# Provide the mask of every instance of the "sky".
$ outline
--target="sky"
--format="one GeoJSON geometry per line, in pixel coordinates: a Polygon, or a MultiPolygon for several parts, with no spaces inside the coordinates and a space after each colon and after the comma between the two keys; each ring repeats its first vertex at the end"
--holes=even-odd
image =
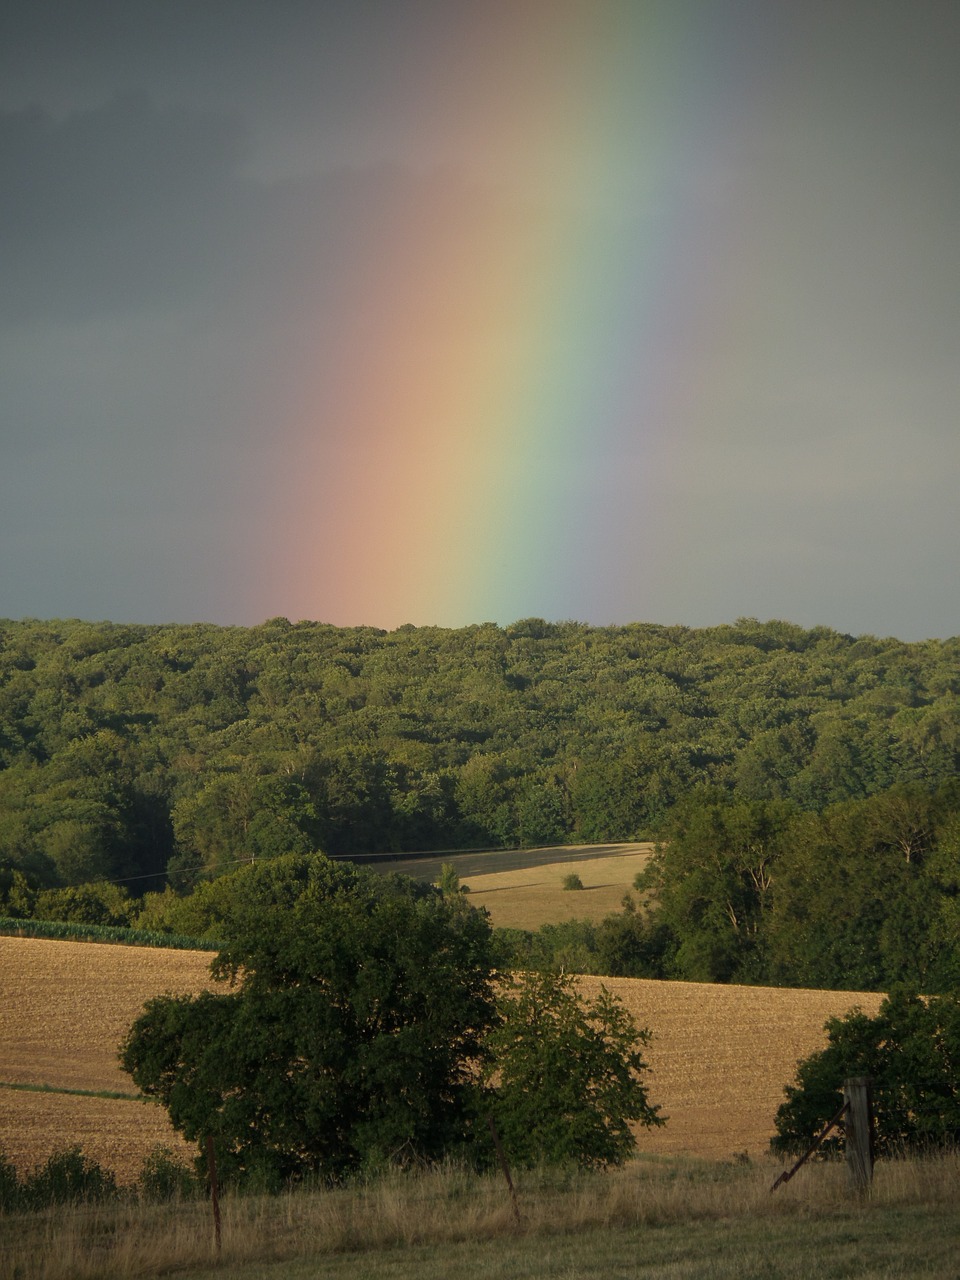
{"type": "Polygon", "coordinates": [[[386,628],[545,619],[708,626],[754,616],[912,641],[958,635],[960,413],[960,7],[949,0],[178,0],[6,0],[0,9],[0,616],[251,625],[275,616],[386,628]]]}

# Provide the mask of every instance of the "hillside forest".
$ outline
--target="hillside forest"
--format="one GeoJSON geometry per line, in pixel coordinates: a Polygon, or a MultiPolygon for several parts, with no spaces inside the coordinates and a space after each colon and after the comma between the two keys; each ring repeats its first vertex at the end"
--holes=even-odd
{"type": "Polygon", "coordinates": [[[193,929],[215,929],[217,896],[244,862],[318,850],[336,858],[391,851],[489,848],[656,838],[659,849],[623,911],[596,926],[573,925],[500,940],[519,959],[570,950],[586,972],[886,990],[897,981],[942,991],[960,983],[960,639],[912,643],[748,619],[708,630],[643,624],[603,627],[529,619],[504,627],[486,623],[457,630],[406,626],[391,632],[275,619],[253,628],[194,625],[146,626],[34,620],[0,622],[0,914],[177,929],[194,909],[193,929]]]}

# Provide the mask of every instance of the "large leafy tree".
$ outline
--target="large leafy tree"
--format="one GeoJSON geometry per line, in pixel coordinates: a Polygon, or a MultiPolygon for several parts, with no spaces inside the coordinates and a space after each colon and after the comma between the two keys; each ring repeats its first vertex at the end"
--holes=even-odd
{"type": "Polygon", "coordinates": [[[469,1139],[475,1097],[474,1064],[482,1053],[482,1035],[496,1018],[491,979],[490,928],[484,915],[413,880],[379,876],[316,857],[290,855],[238,871],[233,909],[220,927],[223,946],[212,968],[214,977],[233,984],[230,990],[193,997],[161,997],[150,1002],[131,1030],[121,1052],[122,1063],[146,1095],[158,1098],[187,1139],[201,1144],[212,1136],[225,1175],[274,1185],[311,1172],[335,1177],[366,1162],[437,1157],[469,1139]]]}
{"type": "Polygon", "coordinates": [[[675,808],[668,830],[668,840],[660,845],[637,886],[653,893],[658,921],[669,928],[678,943],[674,962],[678,976],[691,980],[724,981],[753,977],[763,969],[762,947],[765,922],[771,906],[776,864],[783,852],[793,814],[791,806],[783,801],[740,801],[717,789],[700,789],[675,808]]]}
{"type": "MultiPolygon", "coordinates": [[[[777,1134],[771,1145],[776,1152],[795,1152],[805,1149],[822,1126],[841,1106],[844,1079],[868,1075],[873,1082],[878,1152],[882,1154],[901,1154],[906,1150],[960,1142],[960,994],[955,992],[926,999],[898,990],[883,1001],[876,1016],[871,1018],[858,1009],[827,1022],[828,1045],[799,1063],[795,1084],[785,1087],[786,1100],[779,1108],[775,1119],[777,1134]]],[[[842,1136],[823,1145],[825,1154],[842,1144],[842,1136]]]]}

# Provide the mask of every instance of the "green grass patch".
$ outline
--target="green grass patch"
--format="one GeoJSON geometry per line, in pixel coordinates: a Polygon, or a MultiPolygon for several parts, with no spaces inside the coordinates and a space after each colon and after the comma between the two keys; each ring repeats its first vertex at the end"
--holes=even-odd
{"type": "MultiPolygon", "coordinates": [[[[483,1242],[465,1241],[439,1246],[394,1247],[329,1258],[232,1266],[231,1280],[386,1280],[505,1280],[708,1280],[847,1280],[851,1277],[908,1280],[955,1275],[960,1210],[945,1216],[939,1210],[918,1208],[835,1217],[819,1221],[754,1219],[624,1228],[600,1227],[574,1233],[539,1234],[483,1242]]],[[[180,1273],[179,1280],[222,1280],[223,1269],[205,1267],[180,1273]]]]}
{"type": "Polygon", "coordinates": [[[39,1084],[18,1082],[0,1081],[0,1088],[24,1092],[62,1094],[120,1100],[148,1101],[141,1094],[128,1092],[104,1090],[94,1090],[56,1086],[44,1083],[39,1084]]]}

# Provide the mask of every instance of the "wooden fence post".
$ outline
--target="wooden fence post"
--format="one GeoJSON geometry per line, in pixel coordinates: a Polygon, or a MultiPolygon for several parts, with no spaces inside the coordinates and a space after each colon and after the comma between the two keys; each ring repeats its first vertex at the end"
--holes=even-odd
{"type": "Polygon", "coordinates": [[[847,1108],[845,1118],[845,1141],[847,1165],[852,1183],[858,1193],[866,1192],[871,1182],[873,1174],[873,1119],[870,1077],[856,1077],[845,1080],[843,1088],[844,1097],[847,1108]]]}
{"type": "Polygon", "coordinates": [[[206,1151],[209,1180],[214,1218],[216,1252],[219,1257],[222,1243],[221,1222],[217,1174],[213,1138],[209,1134],[206,1138],[206,1151]]]}

